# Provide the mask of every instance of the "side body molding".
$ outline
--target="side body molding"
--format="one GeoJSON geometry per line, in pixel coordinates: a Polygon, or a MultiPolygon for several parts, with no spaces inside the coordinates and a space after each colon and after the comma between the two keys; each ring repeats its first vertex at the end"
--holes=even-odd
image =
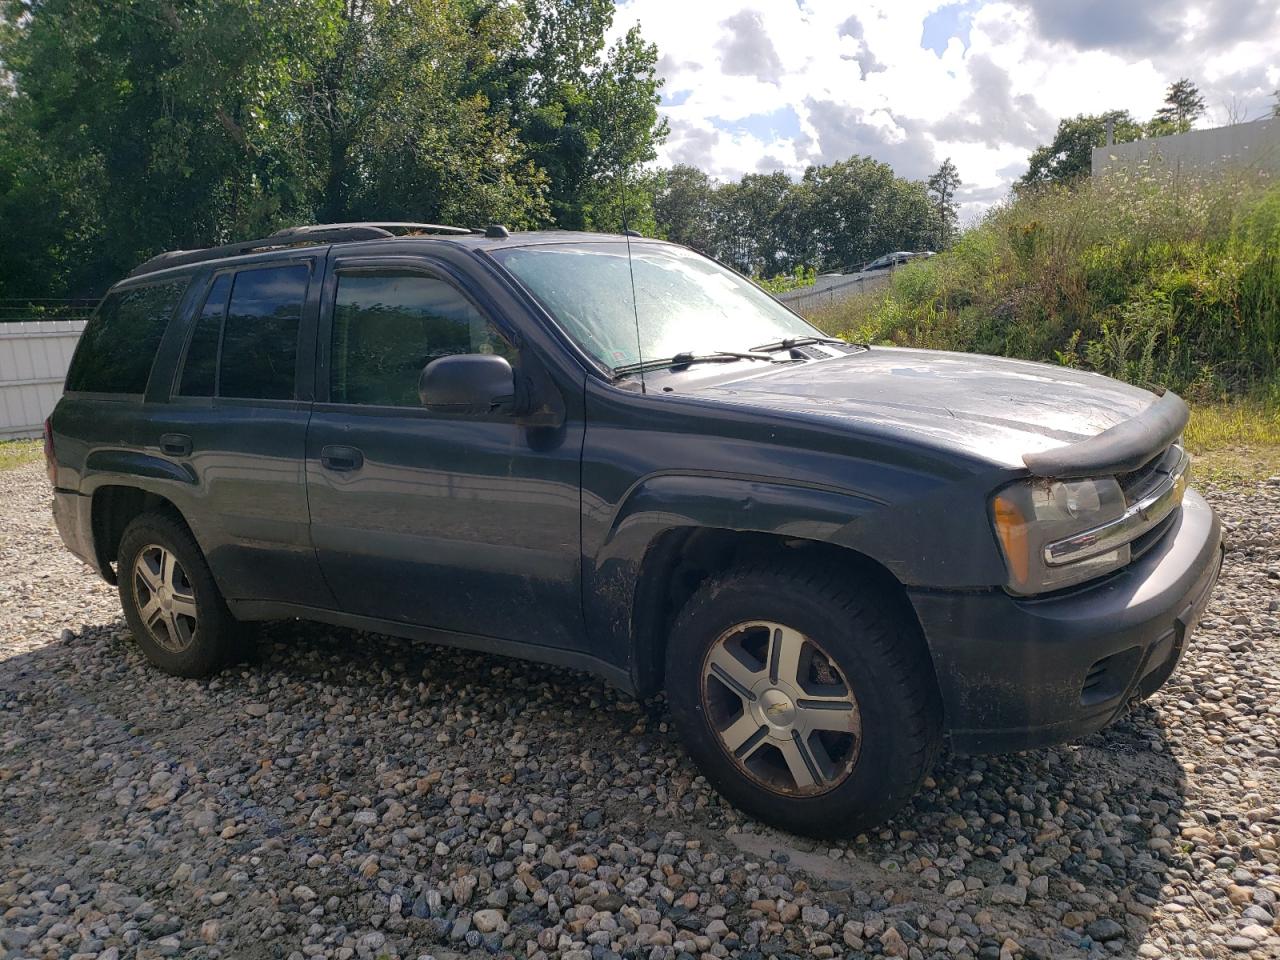
{"type": "Polygon", "coordinates": [[[95,487],[112,483],[111,474],[120,479],[129,478],[142,478],[196,485],[197,477],[189,465],[176,463],[170,460],[135,451],[115,449],[99,449],[89,454],[85,464],[86,483],[83,491],[89,494],[95,487]]]}

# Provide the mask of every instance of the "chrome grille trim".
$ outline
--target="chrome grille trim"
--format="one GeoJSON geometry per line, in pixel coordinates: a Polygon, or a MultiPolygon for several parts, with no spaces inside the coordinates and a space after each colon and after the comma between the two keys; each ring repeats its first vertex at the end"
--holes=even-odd
{"type": "Polygon", "coordinates": [[[1061,566],[1110,552],[1129,543],[1159,524],[1180,506],[1186,489],[1190,458],[1181,447],[1174,447],[1178,454],[1172,468],[1162,469],[1159,481],[1139,499],[1131,504],[1122,516],[1086,531],[1046,545],[1044,549],[1044,563],[1052,567],[1061,566]]]}

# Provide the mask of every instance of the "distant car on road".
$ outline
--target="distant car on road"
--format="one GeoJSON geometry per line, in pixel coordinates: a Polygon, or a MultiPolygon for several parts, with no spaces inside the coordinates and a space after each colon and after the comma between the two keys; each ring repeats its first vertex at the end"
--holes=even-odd
{"type": "Polygon", "coordinates": [[[914,252],[910,251],[896,251],[884,255],[871,261],[862,267],[862,272],[871,272],[889,268],[903,264],[911,260],[931,257],[935,254],[931,251],[914,252]]]}

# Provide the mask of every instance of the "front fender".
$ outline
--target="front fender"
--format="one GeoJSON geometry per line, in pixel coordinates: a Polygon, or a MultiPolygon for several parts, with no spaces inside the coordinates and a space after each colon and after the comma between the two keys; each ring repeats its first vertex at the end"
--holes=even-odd
{"type": "Polygon", "coordinates": [[[858,519],[885,506],[884,502],[869,496],[812,485],[782,483],[772,479],[706,475],[668,474],[648,477],[631,490],[618,509],[599,557],[624,552],[638,541],[648,542],[655,535],[676,526],[709,527],[847,544],[858,519]]]}
{"type": "Polygon", "coordinates": [[[667,473],[643,478],[622,498],[599,549],[584,557],[583,586],[585,624],[598,654],[626,668],[642,690],[647,658],[640,646],[647,631],[638,624],[662,604],[664,597],[642,595],[642,583],[664,579],[645,576],[650,562],[665,570],[679,563],[679,553],[665,556],[666,544],[680,544],[682,538],[666,536],[674,531],[704,528],[819,542],[851,550],[878,563],[904,585],[959,589],[987,588],[1003,581],[1005,573],[984,507],[992,479],[983,475],[904,488],[901,500],[891,503],[872,495],[815,484],[736,476],[667,473]]]}
{"type": "Polygon", "coordinates": [[[620,505],[602,545],[593,557],[585,558],[583,591],[586,626],[599,654],[626,668],[636,677],[635,611],[651,601],[636,595],[646,560],[662,564],[675,563],[679,557],[654,557],[655,546],[669,533],[683,529],[713,529],[825,542],[852,548],[856,542],[859,520],[885,507],[875,499],[821,487],[780,483],[773,480],[725,476],[668,474],[648,477],[634,486],[620,505]]]}

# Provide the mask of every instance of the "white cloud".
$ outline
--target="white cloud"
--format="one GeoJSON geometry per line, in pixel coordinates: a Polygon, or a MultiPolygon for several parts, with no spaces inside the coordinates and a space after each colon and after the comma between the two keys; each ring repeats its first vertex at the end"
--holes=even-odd
{"type": "Polygon", "coordinates": [[[1070,5],[1054,0],[864,0],[855,5],[836,0],[621,0],[615,18],[615,35],[638,21],[645,36],[659,46],[671,137],[661,151],[660,163],[690,162],[723,179],[774,167],[798,176],[806,166],[862,152],[890,163],[901,176],[921,177],[949,155],[961,170],[963,214],[972,218],[999,199],[1023,170],[1031,148],[1050,139],[1059,119],[1076,114],[1126,108],[1142,120],[1154,114],[1170,81],[1187,75],[1197,82],[1210,108],[1207,124],[1226,122],[1230,107],[1260,116],[1280,78],[1272,57],[1280,42],[1280,9],[1273,0],[1082,0],[1070,5]]]}

